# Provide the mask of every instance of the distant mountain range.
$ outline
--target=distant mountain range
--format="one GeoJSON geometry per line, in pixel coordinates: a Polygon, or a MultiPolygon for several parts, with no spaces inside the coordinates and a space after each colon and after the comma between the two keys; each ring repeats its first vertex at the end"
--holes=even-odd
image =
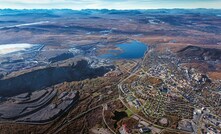
{"type": "Polygon", "coordinates": [[[194,13],[199,14],[197,13],[204,14],[208,14],[221,15],[221,9],[208,9],[201,8],[197,9],[156,9],[138,10],[118,10],[112,9],[114,10],[102,9],[87,9],[81,10],[63,9],[31,9],[33,10],[25,9],[21,10],[17,9],[0,9],[0,14],[1,16],[8,15],[6,16],[13,15],[29,15],[34,13],[43,14],[54,15],[54,17],[58,16],[62,14],[69,14],[78,13],[87,15],[88,14],[92,14],[97,13],[97,14],[101,13],[106,14],[130,14],[132,15],[144,13],[165,14],[192,14],[194,13]]]}

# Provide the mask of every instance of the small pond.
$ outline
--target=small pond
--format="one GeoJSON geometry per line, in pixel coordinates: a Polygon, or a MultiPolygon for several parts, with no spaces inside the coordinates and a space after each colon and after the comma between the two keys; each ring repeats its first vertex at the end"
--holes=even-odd
{"type": "Polygon", "coordinates": [[[114,125],[115,128],[117,128],[117,122],[126,117],[128,117],[127,113],[123,111],[115,111],[114,113],[114,117],[111,119],[116,120],[115,124],[114,125]]]}

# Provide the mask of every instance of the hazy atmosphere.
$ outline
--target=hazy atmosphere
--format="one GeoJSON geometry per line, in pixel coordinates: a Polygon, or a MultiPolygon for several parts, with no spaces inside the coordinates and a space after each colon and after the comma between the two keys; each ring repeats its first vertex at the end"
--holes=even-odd
{"type": "Polygon", "coordinates": [[[0,0],[0,134],[221,134],[221,0],[0,0]]]}
{"type": "Polygon", "coordinates": [[[110,9],[148,9],[169,8],[221,8],[221,1],[219,0],[135,0],[84,0],[42,0],[38,1],[34,0],[0,0],[1,5],[0,6],[1,9],[7,8],[20,9],[31,9],[35,8],[40,9],[65,8],[76,9],[76,10],[83,9],[101,9],[105,8],[110,9]]]}

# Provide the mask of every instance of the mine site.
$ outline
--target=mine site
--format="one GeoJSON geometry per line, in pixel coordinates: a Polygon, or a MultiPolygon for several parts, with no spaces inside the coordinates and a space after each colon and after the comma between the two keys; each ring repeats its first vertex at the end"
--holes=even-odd
{"type": "Polygon", "coordinates": [[[1,9],[0,16],[0,134],[131,134],[221,134],[221,15],[221,10],[215,9],[162,9],[140,10],[127,10],[87,9],[83,10],[57,9],[49,10],[45,9],[25,10],[1,9]]]}

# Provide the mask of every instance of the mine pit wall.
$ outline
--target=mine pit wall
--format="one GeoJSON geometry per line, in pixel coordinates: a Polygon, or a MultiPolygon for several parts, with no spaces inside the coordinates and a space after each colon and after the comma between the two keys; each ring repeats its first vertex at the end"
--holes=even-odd
{"type": "Polygon", "coordinates": [[[57,93],[57,91],[56,90],[52,90],[50,94],[49,92],[49,95],[45,98],[43,99],[46,99],[44,103],[43,101],[43,104],[39,106],[36,106],[38,107],[34,110],[30,112],[27,112],[23,114],[11,117],[10,116],[6,117],[2,117],[0,116],[2,119],[10,120],[14,120],[18,118],[24,117],[28,115],[32,114],[38,111],[44,107],[45,107],[51,103],[51,102],[54,98],[57,93]]]}
{"type": "Polygon", "coordinates": [[[64,109],[63,109],[57,114],[52,116],[52,118],[42,120],[36,121],[31,120],[29,121],[18,120],[15,122],[21,123],[36,124],[46,124],[51,122],[52,121],[53,121],[59,117],[63,116],[66,112],[72,108],[77,105],[78,102],[80,97],[79,93],[77,93],[75,98],[73,100],[71,104],[68,105],[70,106],[68,106],[64,109]]]}
{"type": "Polygon", "coordinates": [[[64,82],[78,81],[81,80],[94,78],[102,76],[110,70],[116,68],[113,66],[108,66],[96,68],[90,68],[86,60],[82,60],[80,61],[79,61],[75,64],[71,66],[57,67],[50,67],[42,69],[37,70],[35,71],[20,75],[16,77],[5,79],[0,80],[0,95],[4,97],[9,97],[17,95],[22,93],[29,92],[33,92],[33,91],[42,89],[57,84],[64,82]]]}

